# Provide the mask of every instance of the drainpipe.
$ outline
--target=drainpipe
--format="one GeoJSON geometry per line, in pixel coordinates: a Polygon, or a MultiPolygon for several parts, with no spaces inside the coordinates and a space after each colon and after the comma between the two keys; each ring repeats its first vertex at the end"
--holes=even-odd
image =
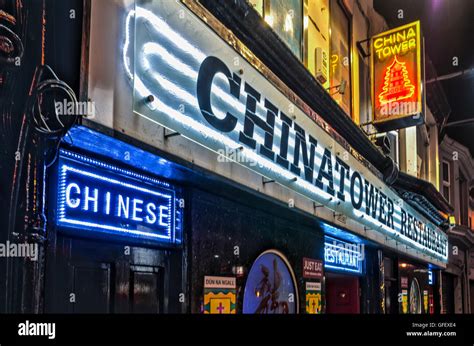
{"type": "Polygon", "coordinates": [[[439,312],[440,314],[444,314],[446,313],[444,309],[443,300],[443,288],[442,271],[440,270],[438,270],[439,275],[438,276],[438,284],[439,282],[437,289],[438,287],[439,305],[439,312]]]}
{"type": "Polygon", "coordinates": [[[385,305],[386,304],[385,299],[385,277],[384,262],[384,258],[383,251],[381,250],[377,250],[379,279],[379,285],[378,289],[379,297],[379,308],[375,311],[382,314],[386,314],[385,305]]]}
{"type": "Polygon", "coordinates": [[[42,289],[44,278],[44,254],[46,235],[45,194],[45,152],[48,144],[44,139],[34,136],[32,141],[33,145],[27,157],[25,184],[25,209],[23,233],[19,235],[18,243],[26,243],[35,248],[36,252],[34,258],[23,257],[22,260],[23,273],[21,281],[23,281],[20,312],[39,313],[42,311],[42,289]]]}
{"type": "Polygon", "coordinates": [[[465,278],[465,288],[466,286],[465,292],[465,296],[466,302],[465,306],[466,308],[465,313],[471,313],[470,289],[470,282],[469,278],[470,272],[470,267],[469,263],[470,253],[468,248],[465,252],[465,262],[464,266],[465,268],[464,272],[465,278]]]}

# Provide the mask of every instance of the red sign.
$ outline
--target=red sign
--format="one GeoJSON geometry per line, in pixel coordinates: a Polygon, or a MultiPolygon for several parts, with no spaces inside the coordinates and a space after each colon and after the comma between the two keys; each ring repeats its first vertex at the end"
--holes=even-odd
{"type": "Polygon", "coordinates": [[[406,25],[384,32],[373,37],[371,43],[372,94],[373,106],[373,123],[379,130],[383,131],[417,125],[423,123],[424,98],[422,89],[423,75],[423,45],[419,20],[406,25]]]}
{"type": "Polygon", "coordinates": [[[408,277],[401,277],[401,288],[408,288],[408,277]]]}
{"type": "Polygon", "coordinates": [[[314,259],[307,258],[303,258],[303,278],[316,279],[322,279],[323,277],[323,261],[314,259]]]}

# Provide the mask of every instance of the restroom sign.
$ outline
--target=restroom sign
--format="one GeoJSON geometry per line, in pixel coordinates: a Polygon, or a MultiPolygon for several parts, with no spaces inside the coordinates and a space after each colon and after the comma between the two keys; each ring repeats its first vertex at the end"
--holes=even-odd
{"type": "Polygon", "coordinates": [[[175,192],[169,184],[122,168],[68,151],[62,150],[59,161],[58,170],[57,209],[57,225],[62,229],[67,229],[77,234],[92,233],[106,234],[112,236],[123,236],[160,242],[176,242],[175,231],[175,192]]]}

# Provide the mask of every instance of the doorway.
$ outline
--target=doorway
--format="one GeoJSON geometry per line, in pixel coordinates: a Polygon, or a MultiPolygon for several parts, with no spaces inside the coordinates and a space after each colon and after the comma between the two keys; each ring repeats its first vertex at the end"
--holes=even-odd
{"type": "Polygon", "coordinates": [[[349,276],[331,273],[327,273],[325,285],[326,287],[326,313],[331,314],[345,313],[348,314],[356,314],[360,313],[359,277],[349,276]]]}
{"type": "Polygon", "coordinates": [[[111,243],[99,240],[79,239],[58,235],[55,251],[48,255],[48,262],[45,280],[46,291],[45,298],[45,312],[52,313],[173,313],[183,312],[178,296],[174,297],[175,292],[182,292],[182,259],[180,250],[173,250],[155,249],[116,243],[111,243]]]}

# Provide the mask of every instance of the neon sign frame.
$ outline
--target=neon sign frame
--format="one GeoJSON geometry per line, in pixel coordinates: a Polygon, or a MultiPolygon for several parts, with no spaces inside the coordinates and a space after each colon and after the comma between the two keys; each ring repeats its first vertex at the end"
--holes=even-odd
{"type": "Polygon", "coordinates": [[[360,275],[363,274],[364,253],[364,249],[360,244],[356,244],[334,238],[325,235],[324,240],[324,268],[336,271],[342,271],[360,275]],[[348,265],[344,264],[344,261],[352,262],[355,261],[356,265],[348,265]]]}
{"type": "Polygon", "coordinates": [[[428,284],[430,285],[434,285],[434,274],[432,270],[428,270],[428,284]]]}
{"type": "Polygon", "coordinates": [[[425,98],[423,82],[424,78],[424,47],[421,29],[420,20],[377,34],[371,38],[371,80],[372,108],[374,124],[380,131],[387,131],[421,124],[424,122],[425,98]],[[408,88],[408,96],[383,101],[381,94],[386,93],[387,72],[397,61],[404,67],[404,81],[400,87],[408,88]],[[391,53],[387,55],[376,53],[387,48],[391,53]],[[410,85],[405,85],[408,79],[410,85]]]}
{"type": "Polygon", "coordinates": [[[176,199],[175,190],[169,183],[147,176],[70,151],[61,149],[58,162],[57,181],[56,223],[60,231],[76,235],[103,236],[113,236],[118,239],[123,238],[152,243],[181,244],[181,234],[177,234],[176,229],[180,213],[176,209],[176,199]],[[105,201],[99,208],[99,200],[105,201]],[[112,209],[114,197],[116,205],[112,209]],[[88,203],[92,201],[92,209],[88,203]]]}

